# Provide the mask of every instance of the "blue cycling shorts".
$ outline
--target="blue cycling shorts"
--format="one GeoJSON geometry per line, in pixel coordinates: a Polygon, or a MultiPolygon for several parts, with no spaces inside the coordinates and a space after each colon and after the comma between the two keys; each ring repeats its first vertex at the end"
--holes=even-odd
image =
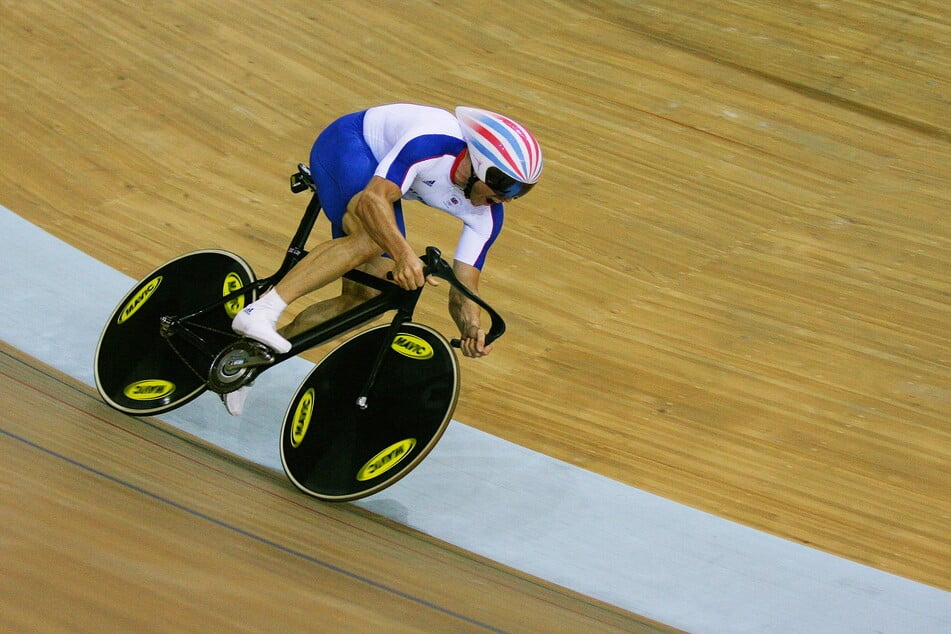
{"type": "MultiPolygon", "coordinates": [[[[312,148],[310,156],[310,167],[322,208],[331,223],[333,239],[346,235],[343,228],[343,218],[350,200],[367,186],[378,165],[363,136],[363,123],[365,111],[341,116],[320,133],[312,148]]],[[[396,201],[394,208],[397,225],[405,237],[405,228],[400,201],[396,201]]]]}

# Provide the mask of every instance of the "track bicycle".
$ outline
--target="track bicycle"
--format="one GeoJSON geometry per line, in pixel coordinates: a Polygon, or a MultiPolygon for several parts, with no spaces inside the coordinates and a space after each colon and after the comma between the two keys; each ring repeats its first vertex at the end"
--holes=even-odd
{"type": "MultiPolygon", "coordinates": [[[[303,249],[321,209],[319,195],[308,168],[302,163],[291,177],[291,191],[313,193],[277,272],[259,281],[245,259],[226,250],[206,249],[188,253],[163,264],[141,280],[119,302],[101,333],[94,360],[96,388],[109,406],[134,417],[156,415],[181,407],[207,391],[223,395],[248,384],[269,368],[356,329],[365,329],[337,346],[316,365],[300,385],[286,411],[281,432],[280,448],[283,470],[294,485],[303,492],[326,501],[349,501],[372,495],[398,481],[418,465],[435,446],[448,425],[459,396],[458,338],[450,343],[439,331],[411,320],[423,288],[408,292],[391,282],[355,269],[343,276],[380,292],[374,297],[329,320],[289,339],[293,347],[285,354],[231,331],[231,321],[240,310],[274,285],[308,253],[303,249]],[[389,311],[396,311],[390,323],[369,327],[370,322],[389,311]]],[[[502,316],[458,280],[438,249],[430,246],[422,257],[426,274],[443,279],[486,311],[491,321],[485,343],[490,344],[506,331],[502,316]]]]}

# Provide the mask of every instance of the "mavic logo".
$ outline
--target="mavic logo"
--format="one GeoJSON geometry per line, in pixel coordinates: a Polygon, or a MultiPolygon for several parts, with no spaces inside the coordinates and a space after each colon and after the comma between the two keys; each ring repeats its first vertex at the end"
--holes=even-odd
{"type": "Polygon", "coordinates": [[[290,438],[292,448],[298,448],[302,442],[307,432],[312,417],[315,397],[315,388],[309,388],[299,402],[295,411],[292,424],[290,438]]]}
{"type": "Polygon", "coordinates": [[[161,399],[171,394],[175,389],[175,385],[171,382],[160,379],[148,379],[135,382],[126,386],[123,391],[126,397],[138,401],[151,401],[161,399]]]}
{"type": "Polygon", "coordinates": [[[122,324],[132,316],[150,297],[158,287],[162,280],[162,276],[157,276],[148,282],[129,300],[120,313],[117,324],[122,324]]]}
{"type": "Polygon", "coordinates": [[[364,465],[356,475],[356,479],[360,481],[366,481],[379,476],[394,467],[404,459],[409,456],[415,446],[416,442],[415,438],[407,438],[391,445],[379,453],[364,465]]]}
{"type": "MultiPolygon", "coordinates": [[[[222,295],[226,296],[243,287],[242,281],[238,274],[234,272],[229,272],[225,278],[223,284],[222,295]]],[[[225,310],[228,317],[233,319],[244,307],[244,296],[238,296],[233,299],[225,303],[225,310]]]]}
{"type": "Polygon", "coordinates": [[[393,341],[391,345],[392,349],[406,357],[419,360],[424,360],[432,358],[434,354],[433,348],[423,339],[414,335],[404,333],[400,333],[393,341]]]}

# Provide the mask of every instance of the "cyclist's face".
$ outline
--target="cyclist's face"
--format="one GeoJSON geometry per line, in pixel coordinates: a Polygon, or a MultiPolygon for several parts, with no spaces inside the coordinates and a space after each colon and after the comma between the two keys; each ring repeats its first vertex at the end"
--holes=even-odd
{"type": "Polygon", "coordinates": [[[489,187],[482,181],[477,181],[473,187],[469,197],[471,203],[477,206],[496,203],[501,203],[508,202],[512,198],[504,198],[489,187]]]}

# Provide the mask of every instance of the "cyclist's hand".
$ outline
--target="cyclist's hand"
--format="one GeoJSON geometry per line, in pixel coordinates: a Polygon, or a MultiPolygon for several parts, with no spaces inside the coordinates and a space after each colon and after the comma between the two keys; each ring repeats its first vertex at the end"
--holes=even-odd
{"type": "Polygon", "coordinates": [[[485,338],[486,334],[484,330],[475,326],[471,326],[466,334],[462,332],[460,349],[465,357],[476,358],[483,357],[489,354],[493,350],[493,345],[485,345],[485,338]]]}
{"type": "Polygon", "coordinates": [[[414,255],[396,260],[392,275],[392,280],[405,290],[415,290],[423,286],[427,280],[424,274],[424,263],[419,257],[414,255]]]}

